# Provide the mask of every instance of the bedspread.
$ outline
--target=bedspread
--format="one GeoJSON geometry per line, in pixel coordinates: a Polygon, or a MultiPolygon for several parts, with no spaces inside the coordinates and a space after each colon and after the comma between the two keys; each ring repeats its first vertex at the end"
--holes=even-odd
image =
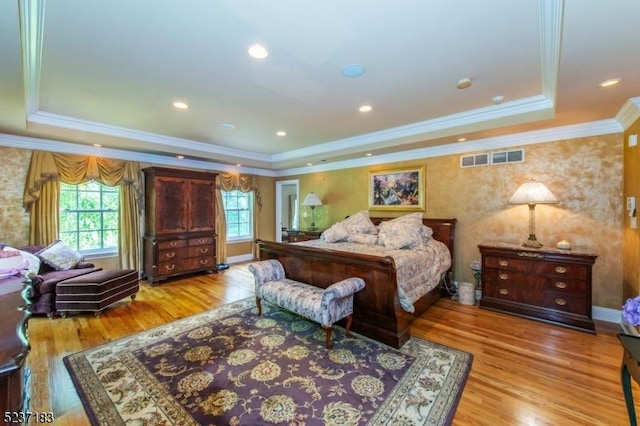
{"type": "Polygon", "coordinates": [[[430,239],[425,247],[418,249],[401,249],[393,250],[380,245],[354,243],[350,242],[340,242],[328,243],[321,239],[301,242],[294,244],[346,252],[353,252],[383,257],[388,256],[393,258],[396,268],[398,292],[398,299],[402,308],[408,312],[415,312],[413,304],[419,299],[439,284],[442,275],[451,265],[451,255],[446,245],[434,239],[430,239]]]}

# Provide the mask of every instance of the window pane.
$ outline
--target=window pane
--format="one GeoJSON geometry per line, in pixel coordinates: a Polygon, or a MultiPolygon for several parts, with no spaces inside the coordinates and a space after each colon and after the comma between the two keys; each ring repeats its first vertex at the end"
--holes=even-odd
{"type": "Polygon", "coordinates": [[[61,183],[60,202],[60,238],[70,246],[80,250],[99,250],[103,248],[117,249],[119,222],[119,188],[105,186],[93,181],[79,185],[72,185],[61,183]]]}

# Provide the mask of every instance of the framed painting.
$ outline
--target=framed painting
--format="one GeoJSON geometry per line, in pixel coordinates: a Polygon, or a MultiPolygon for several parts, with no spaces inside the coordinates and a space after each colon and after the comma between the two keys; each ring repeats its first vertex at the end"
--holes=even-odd
{"type": "Polygon", "coordinates": [[[425,165],[417,168],[399,169],[369,172],[369,210],[398,210],[425,211],[425,165]]]}

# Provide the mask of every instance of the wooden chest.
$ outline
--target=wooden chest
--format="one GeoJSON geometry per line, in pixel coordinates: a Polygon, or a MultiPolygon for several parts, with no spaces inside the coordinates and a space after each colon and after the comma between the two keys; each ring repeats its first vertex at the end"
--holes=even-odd
{"type": "Polygon", "coordinates": [[[592,268],[597,256],[591,252],[566,250],[558,250],[550,248],[534,249],[506,243],[483,243],[478,246],[482,257],[482,297],[480,301],[480,307],[499,311],[590,332],[595,332],[591,310],[592,268]]]}

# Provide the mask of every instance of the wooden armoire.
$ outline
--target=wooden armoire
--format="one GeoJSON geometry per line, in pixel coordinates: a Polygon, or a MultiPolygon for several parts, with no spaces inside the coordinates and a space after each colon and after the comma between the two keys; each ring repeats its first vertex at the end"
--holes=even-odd
{"type": "Polygon", "coordinates": [[[155,167],[143,168],[145,179],[145,229],[143,249],[143,271],[146,279],[153,283],[175,276],[202,271],[212,271],[217,269],[216,252],[215,173],[155,167]]]}

